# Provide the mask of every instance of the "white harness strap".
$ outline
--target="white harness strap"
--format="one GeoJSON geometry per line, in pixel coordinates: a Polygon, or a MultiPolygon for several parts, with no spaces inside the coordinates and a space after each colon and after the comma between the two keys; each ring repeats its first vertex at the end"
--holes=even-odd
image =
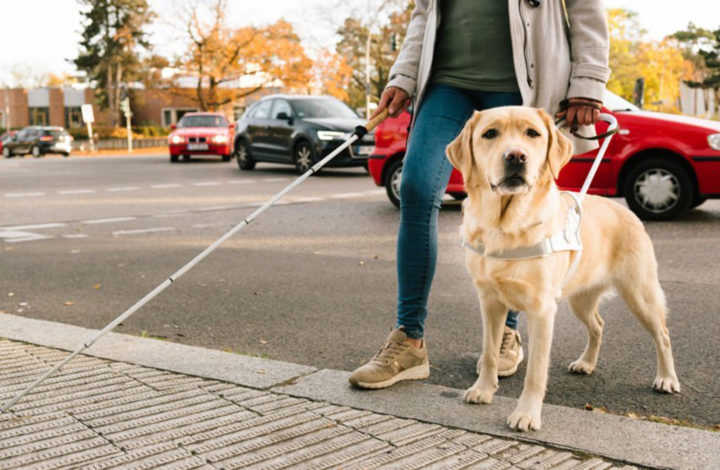
{"type": "Polygon", "coordinates": [[[550,236],[533,245],[525,247],[520,247],[500,252],[488,252],[482,243],[474,246],[463,240],[461,245],[485,257],[506,260],[521,260],[545,257],[553,253],[568,251],[576,251],[577,253],[569,267],[557,296],[561,297],[562,291],[576,271],[582,256],[583,245],[580,235],[580,228],[582,220],[582,206],[580,194],[564,191],[560,193],[566,195],[573,199],[574,206],[569,208],[564,229],[550,236]]]}

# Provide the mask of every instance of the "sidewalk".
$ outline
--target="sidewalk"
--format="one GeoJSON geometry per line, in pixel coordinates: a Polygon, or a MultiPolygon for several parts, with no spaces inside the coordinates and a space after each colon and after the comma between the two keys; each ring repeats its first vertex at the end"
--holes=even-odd
{"type": "MultiPolygon", "coordinates": [[[[57,468],[105,469],[110,468],[226,469],[237,468],[326,468],[359,469],[381,468],[494,469],[584,469],[633,468],[621,462],[633,462],[660,468],[712,468],[720,454],[719,434],[573,410],[547,406],[543,432],[519,435],[504,428],[504,413],[510,399],[498,397],[498,403],[486,407],[463,405],[456,390],[421,383],[403,384],[387,391],[361,392],[348,387],[346,372],[326,370],[112,333],[88,350],[89,355],[76,357],[61,373],[49,379],[0,418],[0,469],[57,468]],[[609,422],[616,442],[604,445],[629,448],[636,458],[619,458],[614,461],[595,457],[604,446],[585,446],[584,442],[603,441],[609,422]],[[569,432],[575,445],[557,444],[559,435],[569,432]],[[580,414],[587,422],[578,422],[572,411],[580,414]],[[650,444],[634,442],[643,437],[650,438],[650,444]],[[491,432],[474,432],[486,425],[491,432]],[[639,432],[629,424],[642,426],[639,432]],[[585,432],[574,431],[580,425],[585,432]]],[[[60,359],[90,334],[92,330],[5,314],[0,316],[0,341],[0,400],[6,401],[60,359]]]]}

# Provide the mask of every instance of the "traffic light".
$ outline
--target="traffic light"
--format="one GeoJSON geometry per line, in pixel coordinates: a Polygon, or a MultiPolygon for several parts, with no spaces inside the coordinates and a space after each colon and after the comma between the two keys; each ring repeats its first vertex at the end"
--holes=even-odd
{"type": "Polygon", "coordinates": [[[130,107],[130,102],[129,98],[124,98],[120,103],[120,108],[123,113],[127,116],[131,114],[130,107]]]}

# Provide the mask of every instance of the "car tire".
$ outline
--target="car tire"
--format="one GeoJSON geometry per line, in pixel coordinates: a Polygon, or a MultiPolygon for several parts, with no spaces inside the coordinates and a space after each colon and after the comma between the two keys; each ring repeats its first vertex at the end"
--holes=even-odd
{"type": "Polygon", "coordinates": [[[244,171],[251,170],[255,169],[256,162],[250,153],[250,149],[248,143],[244,139],[240,139],[236,144],[235,149],[235,154],[237,162],[239,169],[244,171]]]}
{"type": "Polygon", "coordinates": [[[631,210],[639,217],[644,220],[653,220],[657,221],[674,219],[688,210],[691,206],[695,190],[693,180],[688,171],[675,161],[664,158],[652,158],[640,162],[629,170],[624,183],[623,194],[631,210]]]}
{"type": "Polygon", "coordinates": [[[401,159],[397,159],[389,163],[386,173],[384,184],[388,198],[389,198],[393,205],[399,208],[400,206],[400,186],[403,162],[401,159]]]}
{"type": "Polygon", "coordinates": [[[33,157],[38,158],[42,157],[43,155],[39,147],[35,145],[35,146],[32,147],[31,152],[33,156],[33,157]]]}
{"type": "Polygon", "coordinates": [[[298,174],[303,174],[309,170],[316,162],[315,155],[311,143],[305,140],[300,140],[295,146],[293,153],[293,162],[298,174]]]}
{"type": "Polygon", "coordinates": [[[62,156],[65,158],[69,157],[70,156],[70,152],[65,152],[61,154],[63,155],[62,156]]]}
{"type": "Polygon", "coordinates": [[[703,204],[707,199],[706,197],[698,196],[696,196],[690,206],[691,209],[693,209],[703,204]]]}
{"type": "Polygon", "coordinates": [[[170,157],[170,162],[173,163],[177,163],[179,159],[179,155],[175,155],[171,154],[170,157]]]}
{"type": "Polygon", "coordinates": [[[226,154],[228,155],[222,155],[222,161],[225,162],[229,162],[231,160],[232,156],[231,154],[226,154]]]}
{"type": "Polygon", "coordinates": [[[12,158],[13,156],[12,152],[9,147],[4,147],[2,151],[2,154],[4,158],[12,158]]]}
{"type": "Polygon", "coordinates": [[[191,155],[185,154],[183,155],[182,156],[183,160],[185,161],[189,161],[191,157],[189,156],[191,155]]]}

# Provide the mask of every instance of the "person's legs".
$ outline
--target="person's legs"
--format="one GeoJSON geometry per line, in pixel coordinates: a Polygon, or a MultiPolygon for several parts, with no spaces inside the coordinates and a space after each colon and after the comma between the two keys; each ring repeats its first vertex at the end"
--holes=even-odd
{"type": "Polygon", "coordinates": [[[423,337],[429,292],[436,267],[438,230],[437,222],[438,214],[452,168],[446,157],[445,148],[459,133],[474,109],[474,103],[470,92],[444,85],[435,85],[430,88],[418,112],[410,138],[404,161],[400,191],[401,214],[397,245],[398,300],[397,309],[397,327],[403,327],[409,338],[418,339],[423,337]]]}

